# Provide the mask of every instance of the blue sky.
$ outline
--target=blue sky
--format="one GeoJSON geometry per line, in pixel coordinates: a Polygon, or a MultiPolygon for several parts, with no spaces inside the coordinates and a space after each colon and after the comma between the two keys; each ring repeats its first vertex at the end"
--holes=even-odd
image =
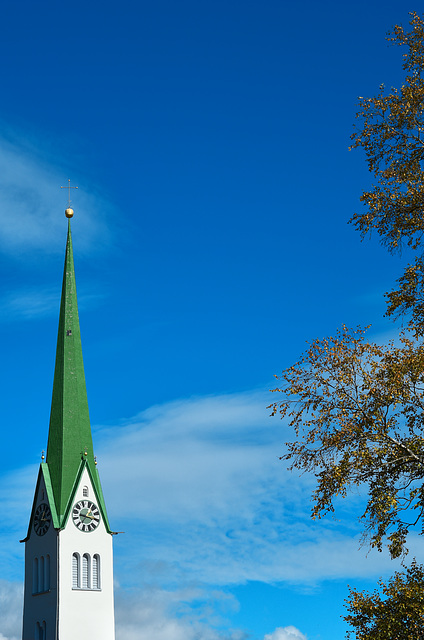
{"type": "MultiPolygon", "coordinates": [[[[127,532],[115,540],[117,640],[243,640],[339,640],[346,628],[340,619],[348,584],[368,588],[398,567],[385,556],[359,548],[360,494],[341,504],[336,519],[309,520],[312,478],[291,476],[278,459],[290,434],[283,422],[267,415],[273,376],[297,360],[309,339],[334,333],[337,326],[373,323],[372,336],[385,341],[394,332],[393,324],[384,318],[383,292],[390,289],[407,256],[391,258],[373,238],[363,243],[347,221],[360,206],[360,193],[371,183],[361,151],[348,152],[358,95],[373,95],[382,81],[388,86],[401,83],[401,51],[386,44],[385,35],[394,23],[409,21],[405,2],[303,3],[270,2],[105,2],[4,3],[0,28],[1,73],[0,136],[0,326],[2,334],[3,459],[0,498],[4,515],[1,522],[0,640],[19,639],[22,608],[23,547],[17,542],[25,533],[41,450],[46,447],[66,230],[67,193],[59,188],[69,178],[80,188],[71,194],[75,211],[72,227],[86,377],[95,447],[112,527],[127,532]]],[[[424,555],[421,538],[413,537],[410,548],[420,561],[424,555]]]]}

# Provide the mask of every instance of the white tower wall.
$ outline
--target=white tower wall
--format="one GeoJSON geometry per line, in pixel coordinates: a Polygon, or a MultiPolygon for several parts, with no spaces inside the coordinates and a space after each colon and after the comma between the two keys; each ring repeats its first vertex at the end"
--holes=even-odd
{"type": "MultiPolygon", "coordinates": [[[[75,525],[70,514],[65,529],[59,532],[59,576],[58,583],[59,595],[58,600],[59,618],[58,627],[59,631],[58,640],[72,640],[87,635],[92,640],[115,640],[114,623],[113,571],[112,535],[108,534],[102,519],[94,531],[85,533],[80,531],[75,525]],[[91,561],[91,575],[93,566],[93,559],[96,554],[100,560],[100,589],[86,588],[73,588],[72,559],[74,553],[78,553],[82,564],[83,554],[88,554],[91,561]]],[[[97,504],[95,495],[86,469],[82,476],[78,490],[72,503],[88,499],[97,504]],[[88,496],[83,495],[83,486],[88,487],[88,496]]]]}
{"type": "MultiPolygon", "coordinates": [[[[74,640],[86,636],[93,640],[115,640],[113,581],[113,566],[112,535],[108,533],[102,518],[96,529],[90,532],[82,532],[74,524],[71,513],[64,529],[57,531],[51,524],[44,536],[37,536],[32,525],[25,549],[25,576],[23,640],[74,640]],[[78,554],[80,561],[80,585],[75,587],[73,575],[73,554],[78,554]],[[91,561],[87,587],[82,582],[82,560],[85,553],[91,561]],[[93,562],[95,555],[98,559],[98,588],[93,581],[93,562]],[[37,574],[40,570],[43,561],[43,580],[37,574]]],[[[73,499],[73,504],[83,500],[89,500],[99,506],[86,468],[81,477],[80,483],[73,499]]],[[[44,482],[42,476],[35,500],[35,510],[39,504],[47,502],[44,482]]]]}

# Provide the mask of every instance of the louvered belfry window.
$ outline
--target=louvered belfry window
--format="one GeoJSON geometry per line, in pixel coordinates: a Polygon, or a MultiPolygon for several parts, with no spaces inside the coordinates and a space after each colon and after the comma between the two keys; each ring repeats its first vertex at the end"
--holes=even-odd
{"type": "Polygon", "coordinates": [[[33,594],[38,593],[38,558],[34,558],[33,563],[33,594]]]}
{"type": "Polygon", "coordinates": [[[72,557],[72,589],[76,589],[80,588],[80,560],[79,555],[78,553],[74,553],[72,557]]]}
{"type": "Polygon", "coordinates": [[[50,556],[46,555],[45,559],[44,568],[44,590],[49,592],[50,588],[50,556]]]}
{"type": "Polygon", "coordinates": [[[44,620],[41,624],[37,621],[35,628],[35,640],[46,640],[46,623],[44,620]]]}
{"type": "Polygon", "coordinates": [[[95,554],[93,558],[92,575],[93,580],[92,584],[92,588],[95,589],[100,589],[100,558],[98,554],[95,554]]]}
{"type": "Polygon", "coordinates": [[[44,573],[45,569],[44,570],[45,565],[44,556],[41,556],[39,560],[39,564],[38,583],[38,592],[40,593],[44,591],[44,577],[45,577],[44,573]]]}
{"type": "Polygon", "coordinates": [[[89,589],[91,585],[90,584],[90,558],[89,554],[84,554],[82,560],[82,588],[85,589],[89,589]]]}
{"type": "Polygon", "coordinates": [[[75,551],[72,556],[72,589],[97,590],[101,590],[101,563],[100,554],[94,554],[93,558],[89,553],[84,553],[82,557],[75,551]]]}

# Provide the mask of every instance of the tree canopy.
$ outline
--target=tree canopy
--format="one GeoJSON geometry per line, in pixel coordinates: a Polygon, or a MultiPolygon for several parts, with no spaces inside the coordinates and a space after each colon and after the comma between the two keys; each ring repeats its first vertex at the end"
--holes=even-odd
{"type": "Polygon", "coordinates": [[[355,633],[357,640],[421,640],[424,636],[424,567],[414,562],[403,572],[398,572],[386,583],[380,579],[379,584],[381,594],[377,589],[372,593],[360,592],[355,589],[350,589],[349,597],[346,601],[349,614],[343,618],[355,629],[348,632],[348,637],[355,633]]]}
{"type": "Polygon", "coordinates": [[[334,499],[339,496],[345,497],[349,489],[364,484],[368,490],[368,502],[362,517],[365,527],[365,536],[369,537],[371,544],[381,550],[383,542],[387,540],[392,557],[400,556],[404,548],[407,533],[411,526],[423,526],[424,504],[424,347],[406,335],[401,336],[401,346],[395,347],[393,343],[381,346],[365,341],[365,331],[360,329],[352,331],[344,327],[333,337],[314,341],[298,363],[285,370],[279,378],[281,384],[274,392],[282,393],[285,399],[272,405],[272,413],[288,419],[290,426],[294,428],[296,439],[287,444],[287,453],[281,458],[290,461],[290,469],[315,472],[317,485],[314,495],[313,517],[318,517],[334,510],[334,499]]]}
{"type": "Polygon", "coordinates": [[[361,197],[365,209],[350,218],[363,237],[375,230],[379,235],[382,242],[392,253],[406,245],[419,253],[399,280],[399,288],[387,294],[388,302],[388,315],[411,312],[416,326],[424,325],[423,284],[423,261],[421,255],[424,231],[424,20],[414,11],[410,15],[410,29],[406,30],[398,24],[388,36],[389,43],[407,48],[403,56],[404,82],[400,89],[392,88],[388,93],[382,84],[377,95],[369,98],[361,97],[359,101],[358,121],[352,136],[352,148],[360,147],[364,150],[370,172],[374,175],[375,181],[373,188],[364,192],[361,197]]]}
{"type": "Polygon", "coordinates": [[[345,326],[332,337],[314,340],[296,364],[282,372],[276,392],[283,395],[271,405],[272,413],[288,420],[295,433],[295,439],[287,444],[287,453],[281,457],[288,461],[291,469],[314,472],[317,480],[312,515],[316,518],[334,510],[334,499],[361,484],[367,492],[367,505],[361,517],[365,536],[379,551],[386,542],[393,558],[407,551],[405,544],[408,532],[414,526],[422,533],[424,526],[424,345],[421,338],[424,328],[424,259],[419,252],[424,238],[424,75],[424,21],[414,11],[410,16],[410,31],[396,25],[388,37],[389,42],[406,47],[404,58],[405,81],[400,90],[394,88],[386,95],[383,86],[374,98],[360,98],[359,121],[352,136],[353,146],[364,148],[369,168],[375,178],[375,186],[361,195],[366,211],[354,215],[352,221],[364,237],[374,229],[391,252],[399,249],[405,241],[418,255],[398,281],[399,288],[388,294],[388,314],[412,311],[412,322],[395,343],[379,345],[367,340],[365,329],[349,329],[345,326]]]}
{"type": "MultiPolygon", "coordinates": [[[[386,293],[388,316],[409,315],[408,327],[388,344],[377,344],[367,339],[366,328],[348,329],[345,325],[333,336],[312,341],[297,363],[282,372],[275,392],[281,396],[270,405],[273,415],[280,415],[294,429],[294,436],[281,459],[288,461],[290,469],[314,473],[316,480],[311,516],[318,518],[334,510],[336,498],[346,497],[350,489],[361,486],[366,496],[366,505],[361,517],[364,539],[380,551],[386,544],[393,559],[407,554],[407,535],[412,528],[424,534],[424,149],[424,19],[412,11],[409,30],[397,25],[387,37],[390,42],[405,48],[403,59],[404,81],[400,89],[381,87],[375,97],[359,99],[359,110],[351,148],[363,148],[375,184],[360,196],[364,208],[350,219],[363,238],[374,231],[390,252],[400,251],[405,245],[413,259],[400,276],[394,289],[386,293]]],[[[399,572],[372,594],[351,589],[347,602],[348,615],[344,618],[355,630],[357,640],[424,640],[424,567],[414,562],[403,573],[399,572]]]]}

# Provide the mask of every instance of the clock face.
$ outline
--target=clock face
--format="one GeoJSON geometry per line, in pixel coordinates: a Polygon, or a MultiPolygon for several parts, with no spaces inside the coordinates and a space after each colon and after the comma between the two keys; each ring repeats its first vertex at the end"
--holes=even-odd
{"type": "Polygon", "coordinates": [[[45,503],[41,503],[37,508],[34,517],[34,530],[36,534],[40,536],[44,535],[47,531],[51,523],[52,518],[51,513],[49,506],[45,503]]]}
{"type": "Polygon", "coordinates": [[[75,525],[81,532],[91,532],[97,527],[100,521],[100,513],[98,507],[93,502],[86,500],[82,500],[74,504],[72,512],[72,518],[75,525]]]}

